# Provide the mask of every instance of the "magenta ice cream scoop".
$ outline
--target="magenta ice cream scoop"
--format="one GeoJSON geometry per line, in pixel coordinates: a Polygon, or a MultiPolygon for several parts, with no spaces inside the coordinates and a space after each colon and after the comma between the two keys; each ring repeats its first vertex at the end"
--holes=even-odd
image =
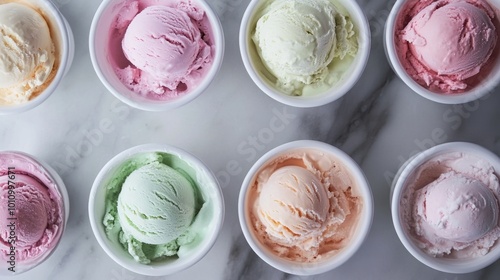
{"type": "Polygon", "coordinates": [[[63,201],[67,200],[61,191],[63,184],[59,177],[55,179],[53,170],[27,155],[19,152],[0,152],[0,240],[1,266],[3,272],[18,273],[29,269],[40,263],[52,252],[59,242],[63,231],[68,204],[63,201]]]}

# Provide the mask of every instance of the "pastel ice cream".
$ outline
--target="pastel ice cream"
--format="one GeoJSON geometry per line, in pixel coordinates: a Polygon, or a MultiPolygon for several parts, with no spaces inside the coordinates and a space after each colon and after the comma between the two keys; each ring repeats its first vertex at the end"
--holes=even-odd
{"type": "Polygon", "coordinates": [[[249,221],[252,222],[249,226],[260,241],[264,245],[276,255],[288,260],[298,262],[315,262],[338,253],[349,244],[356,231],[363,207],[363,201],[348,169],[337,159],[319,150],[313,149],[292,149],[281,154],[265,163],[251,181],[247,200],[249,221]]]}
{"type": "Polygon", "coordinates": [[[356,29],[350,17],[338,3],[330,0],[271,0],[265,2],[260,10],[254,15],[255,27],[251,34],[257,52],[259,56],[256,60],[260,60],[265,69],[260,69],[264,74],[267,70],[271,75],[269,79],[281,91],[290,95],[305,95],[323,92],[340,81],[357,53],[358,47],[358,37],[356,29]]]}
{"type": "Polygon", "coordinates": [[[478,84],[490,69],[488,65],[497,58],[498,20],[495,10],[486,1],[478,0],[462,0],[456,1],[446,0],[432,1],[428,0],[412,2],[401,13],[396,28],[396,46],[399,58],[405,69],[412,78],[423,86],[435,92],[448,93],[463,92],[478,84]]]}
{"type": "Polygon", "coordinates": [[[432,256],[450,258],[465,258],[485,255],[496,243],[500,235],[499,207],[500,203],[500,186],[498,176],[492,166],[487,162],[471,154],[457,152],[440,155],[423,164],[409,180],[401,202],[406,229],[421,249],[432,256]]]}
{"type": "Polygon", "coordinates": [[[210,222],[209,216],[211,204],[203,193],[201,183],[189,175],[191,168],[179,158],[173,155],[161,153],[147,153],[137,155],[129,159],[119,166],[111,176],[106,186],[106,209],[103,221],[108,239],[121,244],[126,251],[138,262],[146,264],[163,260],[169,257],[181,257],[184,249],[194,246],[200,242],[209,226],[205,224],[210,222]]]}
{"type": "Polygon", "coordinates": [[[144,0],[126,2],[118,14],[110,31],[110,44],[109,49],[116,74],[126,87],[138,94],[154,100],[169,100],[188,93],[198,86],[212,65],[215,52],[211,25],[204,11],[190,0],[169,0],[153,2],[144,0]]]}
{"type": "Polygon", "coordinates": [[[50,254],[60,240],[64,226],[64,208],[63,199],[56,182],[49,173],[41,164],[24,154],[13,152],[0,152],[0,249],[3,269],[8,261],[12,261],[11,255],[14,255],[16,266],[16,273],[37,264],[50,254]]]}
{"type": "Polygon", "coordinates": [[[50,83],[54,77],[57,69],[56,60],[56,51],[49,27],[45,19],[39,11],[32,7],[24,4],[24,2],[12,2],[0,1],[0,106],[16,105],[25,103],[39,95],[50,83]]]}

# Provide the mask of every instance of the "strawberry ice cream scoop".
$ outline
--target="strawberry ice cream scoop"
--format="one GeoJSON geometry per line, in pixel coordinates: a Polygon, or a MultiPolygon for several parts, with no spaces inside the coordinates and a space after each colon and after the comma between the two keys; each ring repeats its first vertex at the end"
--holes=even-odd
{"type": "Polygon", "coordinates": [[[432,91],[442,93],[456,93],[463,92],[477,85],[491,70],[490,66],[498,55],[498,31],[495,24],[498,20],[496,10],[483,0],[424,0],[420,1],[410,1],[402,11],[397,24],[397,34],[396,47],[401,63],[409,75],[422,86],[432,91]]]}
{"type": "MultiPolygon", "coordinates": [[[[45,186],[33,178],[25,175],[18,175],[16,185],[16,202],[17,241],[16,244],[20,247],[27,247],[32,245],[41,239],[47,226],[48,218],[52,209],[51,201],[49,195],[45,186]]],[[[11,221],[7,219],[0,219],[0,226],[2,229],[7,228],[7,224],[11,221]]],[[[1,198],[8,198],[8,188],[1,188],[1,198]]],[[[6,232],[2,232],[2,239],[7,240],[6,232]]],[[[2,204],[0,208],[7,208],[7,204],[2,204]]],[[[4,213],[8,211],[8,209],[3,209],[4,213]]]]}
{"type": "Polygon", "coordinates": [[[477,74],[493,52],[497,38],[494,25],[485,11],[465,1],[458,1],[446,4],[441,0],[424,9],[414,17],[405,29],[405,34],[403,38],[411,43],[410,49],[421,62],[439,75],[452,75],[458,80],[464,80],[477,74]]]}
{"type": "Polygon", "coordinates": [[[173,100],[194,91],[202,82],[213,65],[215,52],[217,47],[214,43],[214,34],[211,23],[204,9],[191,0],[166,0],[160,1],[138,0],[124,3],[113,22],[109,40],[109,48],[110,60],[119,79],[128,89],[150,100],[159,101],[173,100]]]}
{"type": "Polygon", "coordinates": [[[416,201],[418,212],[423,219],[431,233],[445,239],[460,242],[472,242],[479,239],[496,227],[498,222],[498,216],[499,208],[497,199],[491,190],[479,180],[451,171],[441,175],[438,179],[434,181],[419,191],[416,201]]]}
{"type": "Polygon", "coordinates": [[[175,90],[183,78],[193,70],[199,68],[207,57],[210,56],[210,47],[202,40],[200,30],[191,19],[187,13],[171,7],[163,6],[151,6],[146,8],[138,14],[133,19],[127,29],[123,41],[123,51],[128,60],[139,69],[147,73],[157,79],[164,82],[170,89],[175,90]]]}

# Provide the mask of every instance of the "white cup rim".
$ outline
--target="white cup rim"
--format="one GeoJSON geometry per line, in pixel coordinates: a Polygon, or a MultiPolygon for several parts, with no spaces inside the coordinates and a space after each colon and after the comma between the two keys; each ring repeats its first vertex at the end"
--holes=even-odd
{"type": "Polygon", "coordinates": [[[260,258],[273,267],[286,273],[305,276],[323,273],[338,267],[350,259],[358,250],[365,240],[370,230],[373,218],[373,196],[368,181],[359,165],[347,154],[341,150],[331,145],[321,142],[313,140],[299,140],[283,144],[269,151],[256,161],[250,169],[245,177],[240,190],[238,201],[238,214],[240,225],[245,238],[252,249],[260,258]],[[339,253],[325,261],[308,266],[308,265],[279,258],[264,247],[256,238],[252,230],[248,228],[248,221],[246,213],[246,201],[249,185],[254,176],[264,163],[271,159],[275,156],[286,151],[303,148],[320,150],[328,153],[334,156],[342,162],[353,177],[363,200],[363,207],[360,219],[357,226],[356,235],[348,246],[339,253]]]}
{"type": "Polygon", "coordinates": [[[36,97],[24,103],[16,105],[0,106],[0,115],[16,114],[28,111],[42,104],[57,88],[70,67],[72,62],[71,53],[74,53],[74,46],[71,46],[70,41],[74,39],[68,37],[72,35],[71,28],[66,20],[55,5],[50,1],[35,1],[36,3],[35,7],[41,9],[45,12],[48,12],[59,30],[60,34],[60,54],[59,52],[60,63],[55,76],[48,86],[36,97]]]}
{"type": "Polygon", "coordinates": [[[401,207],[399,203],[405,189],[405,184],[407,180],[419,166],[438,155],[453,152],[461,152],[473,154],[485,160],[494,166],[496,170],[500,170],[500,158],[495,154],[489,150],[479,145],[467,142],[450,142],[437,145],[422,152],[409,159],[400,169],[394,180],[391,198],[391,214],[394,227],[400,240],[409,253],[419,261],[429,267],[443,272],[459,274],[473,272],[481,269],[491,264],[500,258],[500,246],[496,245],[490,252],[484,256],[462,260],[432,257],[420,249],[412,240],[411,236],[404,230],[402,218],[400,217],[401,207]]]}
{"type": "MultiPolygon", "coordinates": [[[[482,98],[486,96],[494,90],[500,81],[500,71],[492,76],[491,73],[488,80],[466,92],[450,94],[440,93],[434,92],[424,87],[415,81],[405,70],[401,63],[395,47],[395,31],[397,19],[400,12],[407,2],[417,0],[397,0],[391,10],[384,27],[384,47],[389,63],[396,74],[410,89],[426,99],[443,104],[462,104],[482,98]]],[[[497,58],[497,63],[500,63],[500,57],[497,58]]],[[[496,46],[496,48],[500,48],[500,46],[496,46]]],[[[493,5],[495,3],[489,3],[493,5]]]]}
{"type": "MultiPolygon", "coordinates": [[[[131,107],[146,111],[157,112],[166,111],[181,107],[192,101],[206,91],[209,86],[215,78],[221,67],[223,60],[225,49],[225,43],[223,29],[220,20],[208,3],[203,0],[192,0],[202,7],[212,27],[214,45],[216,49],[213,62],[209,70],[202,79],[201,83],[197,85],[194,89],[174,99],[165,101],[155,101],[141,102],[131,99],[126,96],[118,89],[111,84],[104,73],[101,64],[108,62],[98,60],[97,52],[102,50],[96,45],[97,27],[102,16],[112,4],[116,4],[117,0],[104,0],[99,6],[93,18],[90,29],[89,36],[89,46],[91,61],[94,69],[99,79],[109,92],[118,99],[131,107]]],[[[130,94],[138,94],[128,89],[127,89],[130,94]]],[[[129,1],[127,0],[119,0],[122,1],[129,1]]]]}
{"type": "Polygon", "coordinates": [[[354,21],[358,22],[357,28],[359,33],[359,37],[360,46],[351,67],[354,68],[350,73],[348,78],[339,86],[335,85],[328,91],[305,97],[301,96],[291,96],[281,92],[267,83],[257,72],[250,56],[248,47],[250,39],[247,35],[250,31],[249,26],[256,9],[263,1],[258,0],[251,0],[244,13],[239,30],[239,40],[240,52],[246,71],[258,88],[270,97],[279,102],[289,106],[304,108],[316,107],[324,105],[334,101],[345,95],[357,82],[361,77],[367,64],[370,52],[371,36],[368,20],[358,4],[354,1],[344,0],[337,0],[338,3],[350,11],[354,21]]]}
{"type": "Polygon", "coordinates": [[[199,159],[190,153],[182,149],[170,145],[150,143],[136,146],[125,150],[119,153],[109,160],[99,172],[92,186],[89,197],[88,209],[89,219],[93,233],[100,246],[112,260],[124,268],[139,274],[151,276],[163,276],[179,272],[188,268],[202,259],[210,250],[213,246],[220,233],[224,219],[225,212],[223,194],[217,179],[211,170],[199,159]],[[211,190],[215,193],[213,203],[216,214],[214,216],[214,230],[203,237],[204,242],[200,246],[194,254],[184,261],[177,260],[173,263],[155,266],[141,264],[123,256],[114,252],[110,245],[111,244],[102,228],[102,217],[96,217],[95,206],[97,202],[97,192],[104,187],[103,182],[114,168],[135,155],[150,152],[157,152],[170,154],[178,157],[182,160],[198,168],[205,173],[215,189],[211,190]]]}

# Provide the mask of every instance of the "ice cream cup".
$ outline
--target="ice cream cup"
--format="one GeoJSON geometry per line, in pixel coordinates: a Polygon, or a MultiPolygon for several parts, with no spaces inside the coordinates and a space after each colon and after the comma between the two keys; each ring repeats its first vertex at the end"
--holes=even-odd
{"type": "MultiPolygon", "coordinates": [[[[41,170],[50,181],[52,181],[57,188],[56,192],[61,196],[62,206],[62,214],[64,215],[59,239],[54,243],[53,247],[33,260],[20,261],[18,260],[15,261],[15,273],[7,269],[12,265],[4,261],[1,262],[0,269],[0,276],[14,276],[28,271],[40,265],[48,259],[55,252],[63,237],[70,211],[70,205],[68,193],[65,184],[57,172],[49,165],[43,161],[33,156],[23,152],[17,151],[0,151],[0,158],[4,155],[15,155],[22,158],[31,164],[30,170],[37,169],[41,170]]],[[[16,163],[9,163],[9,167],[19,168],[16,163]]],[[[0,170],[6,167],[4,166],[0,166],[0,170]]]]}
{"type": "Polygon", "coordinates": [[[349,14],[354,23],[358,36],[358,51],[353,61],[340,80],[325,91],[305,96],[295,96],[289,95],[283,92],[274,85],[267,76],[272,75],[265,70],[259,70],[265,68],[253,42],[251,36],[256,24],[256,15],[262,7],[270,1],[252,0],[246,9],[241,22],[239,34],[239,43],[242,59],[246,70],[253,81],[262,91],[275,100],[287,105],[297,107],[317,107],[334,101],[340,98],[350,90],[360,78],[368,61],[371,41],[370,29],[366,17],[359,6],[356,1],[342,0],[337,0],[333,2],[340,4],[349,14]]]}
{"type": "MultiPolygon", "coordinates": [[[[418,83],[407,73],[398,56],[395,43],[396,24],[399,17],[407,3],[416,0],[397,0],[392,8],[385,25],[384,30],[384,46],[386,54],[390,64],[394,71],[407,86],[415,92],[423,97],[436,102],[446,104],[461,104],[476,100],[485,96],[493,91],[500,81],[500,55],[497,55],[493,67],[483,81],[476,86],[461,93],[447,94],[434,92],[424,87],[418,83]]],[[[497,9],[500,9],[500,1],[496,0],[492,1],[486,1],[497,9]]],[[[497,12],[497,21],[500,14],[497,12]]],[[[496,47],[498,49],[499,41],[496,47]]]]}
{"type": "Polygon", "coordinates": [[[449,143],[441,144],[421,152],[407,160],[398,171],[393,181],[391,189],[391,211],[393,223],[397,234],[404,246],[417,260],[431,268],[448,273],[467,273],[479,270],[491,264],[500,258],[500,247],[497,240],[495,244],[486,255],[475,257],[458,259],[433,257],[420,249],[409,234],[405,229],[400,202],[411,178],[418,167],[436,156],[453,152],[462,152],[475,155],[491,164],[496,171],[500,170],[500,159],[497,155],[486,149],[478,145],[465,142],[451,142],[449,143]]]}
{"type": "Polygon", "coordinates": [[[213,80],[218,72],[222,63],[225,48],[223,31],[222,26],[218,17],[207,2],[203,0],[192,0],[204,10],[213,30],[213,40],[215,48],[214,60],[210,69],[205,75],[197,87],[179,97],[169,100],[162,101],[149,99],[134,92],[125,86],[116,75],[113,64],[110,60],[109,51],[110,33],[111,27],[117,15],[125,4],[133,0],[104,0],[100,5],[96,12],[91,25],[89,42],[90,54],[93,66],[97,75],[106,88],[117,98],[128,105],[146,111],[165,111],[180,107],[188,103],[193,100],[206,90],[213,80]]]}
{"type": "Polygon", "coordinates": [[[373,217],[373,198],[369,184],[363,172],[356,162],[346,153],[335,147],[322,142],[310,140],[300,140],[287,143],[270,150],[259,159],[255,163],[250,169],[243,181],[239,196],[238,205],[238,214],[241,228],[248,243],[253,250],[260,258],[273,267],[286,273],[298,275],[313,275],[323,273],[338,267],[350,259],[360,247],[368,235],[371,225],[373,217]],[[345,166],[357,188],[363,204],[358,221],[351,240],[345,247],[333,255],[323,257],[319,260],[314,262],[301,262],[289,260],[278,256],[268,248],[260,241],[252,227],[251,220],[248,212],[251,183],[256,175],[265,164],[291,150],[298,149],[313,149],[318,150],[335,158],[345,166]]]}
{"type": "Polygon", "coordinates": [[[89,201],[89,213],[90,223],[94,234],[99,244],[103,249],[116,263],[129,270],[139,274],[153,276],[160,276],[172,274],[186,269],[193,265],[202,259],[208,252],[212,248],[221,229],[224,217],[224,204],[223,195],[218,182],[215,176],[206,165],[194,156],[183,150],[172,146],[161,144],[146,144],[133,147],[120,153],[111,159],[100,171],[95,180],[91,189],[89,201]],[[211,209],[204,219],[209,219],[205,234],[197,244],[189,247],[182,257],[174,257],[152,262],[149,264],[143,264],[136,262],[133,258],[121,245],[110,240],[106,234],[103,223],[103,219],[105,212],[105,208],[106,184],[110,179],[117,168],[127,160],[137,155],[155,152],[170,154],[180,159],[192,168],[196,174],[190,174],[193,179],[197,181],[200,186],[200,190],[206,203],[210,203],[211,209]]]}
{"type": "Polygon", "coordinates": [[[20,1],[10,0],[2,0],[0,3],[5,2],[23,2],[33,7],[42,13],[48,24],[56,47],[56,62],[58,66],[55,76],[48,86],[37,96],[25,103],[17,105],[5,106],[0,106],[0,115],[21,113],[34,108],[42,103],[56,90],[63,78],[69,70],[72,64],[75,50],[74,39],[71,27],[65,18],[52,1],[36,0],[24,0],[20,1]]]}

